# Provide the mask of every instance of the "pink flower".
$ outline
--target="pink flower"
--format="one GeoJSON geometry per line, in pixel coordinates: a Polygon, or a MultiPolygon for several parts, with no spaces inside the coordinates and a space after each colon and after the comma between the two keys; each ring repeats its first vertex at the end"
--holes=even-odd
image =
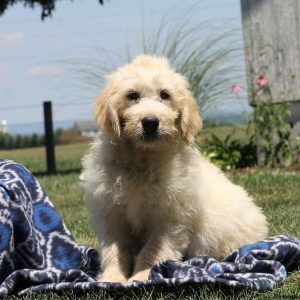
{"type": "Polygon", "coordinates": [[[258,76],[256,80],[256,84],[259,86],[263,86],[268,84],[268,81],[266,77],[262,75],[258,76]]]}
{"type": "Polygon", "coordinates": [[[231,91],[232,93],[237,92],[243,91],[242,90],[242,86],[238,85],[232,85],[231,87],[231,91]]]}

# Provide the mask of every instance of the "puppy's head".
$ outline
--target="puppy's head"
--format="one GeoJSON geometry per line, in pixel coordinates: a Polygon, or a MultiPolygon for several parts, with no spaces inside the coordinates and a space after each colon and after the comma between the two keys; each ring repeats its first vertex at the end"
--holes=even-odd
{"type": "Polygon", "coordinates": [[[114,136],[115,139],[123,139],[132,141],[134,145],[156,149],[173,141],[184,140],[190,143],[193,141],[195,134],[201,126],[201,120],[196,102],[193,97],[188,87],[187,80],[182,76],[174,71],[170,66],[167,60],[168,59],[146,55],[140,55],[133,62],[120,68],[112,74],[108,76],[106,85],[100,95],[96,100],[95,107],[96,119],[101,129],[114,136]]]}

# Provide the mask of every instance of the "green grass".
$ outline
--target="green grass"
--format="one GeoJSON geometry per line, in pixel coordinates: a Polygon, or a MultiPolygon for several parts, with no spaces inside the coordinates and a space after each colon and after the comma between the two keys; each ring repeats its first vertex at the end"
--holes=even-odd
{"type": "Polygon", "coordinates": [[[300,177],[300,173],[286,173],[278,171],[269,172],[253,171],[245,174],[237,174],[232,178],[238,183],[245,187],[254,197],[267,215],[270,226],[270,235],[285,233],[300,237],[300,177]]]}
{"type": "MultiPolygon", "coordinates": [[[[300,207],[299,203],[300,187],[300,174],[272,172],[264,171],[252,170],[246,173],[237,173],[230,175],[233,181],[246,187],[249,193],[255,197],[258,205],[262,207],[267,217],[270,224],[270,235],[285,234],[290,234],[296,236],[300,236],[300,207]]],[[[193,300],[200,299],[271,299],[300,298],[300,272],[295,271],[288,275],[288,279],[284,285],[269,292],[260,293],[230,290],[225,292],[215,288],[182,288],[175,291],[163,291],[150,289],[125,293],[111,294],[104,292],[92,292],[80,297],[83,299],[156,299],[173,300],[189,299],[193,300]]],[[[77,242],[89,245],[93,247],[97,247],[97,238],[89,222],[88,214],[83,201],[83,191],[78,181],[78,173],[73,174],[43,177],[39,177],[38,179],[54,203],[77,242]]],[[[30,296],[23,299],[73,299],[77,297],[71,293],[59,296],[51,293],[46,295],[30,296]]]]}
{"type": "MultiPolygon", "coordinates": [[[[45,147],[37,147],[35,148],[20,149],[8,150],[0,150],[0,157],[14,160],[21,163],[26,167],[33,173],[42,173],[46,172],[46,160],[45,147]]],[[[79,144],[58,145],[55,147],[56,155],[56,160],[57,170],[60,171],[79,170],[81,166],[81,158],[88,149],[88,143],[77,143],[79,144]]]]}
{"type": "MultiPolygon", "coordinates": [[[[300,173],[269,171],[263,171],[254,169],[246,172],[233,173],[229,175],[233,181],[245,187],[255,198],[258,205],[262,207],[268,219],[270,226],[270,235],[288,234],[300,237],[300,173]]],[[[222,291],[217,288],[181,288],[175,291],[157,290],[150,289],[125,293],[111,294],[104,292],[90,292],[79,299],[150,299],[179,300],[188,299],[192,300],[201,299],[289,299],[300,298],[300,272],[295,271],[289,274],[288,278],[284,285],[269,292],[259,293],[240,291],[222,291]]],[[[62,216],[67,226],[74,236],[78,243],[85,244],[97,248],[98,244],[96,236],[90,224],[88,214],[83,199],[83,191],[78,180],[79,172],[65,175],[47,176],[39,176],[38,179],[62,216]]],[[[43,148],[8,151],[0,151],[0,157],[10,158],[23,163],[32,171],[40,170],[43,165],[44,153],[43,148]]],[[[57,153],[58,161],[72,161],[75,166],[80,167],[80,159],[87,149],[88,144],[75,144],[77,145],[57,146],[57,153]]],[[[76,295],[69,293],[62,295],[49,293],[38,295],[31,295],[22,299],[75,299],[76,295]]],[[[226,128],[220,129],[215,129],[220,136],[226,134],[226,128]]],[[[65,169],[67,164],[58,166],[65,169]]],[[[243,134],[242,128],[239,134],[243,134]]],[[[227,130],[231,130],[230,126],[227,130]]]]}

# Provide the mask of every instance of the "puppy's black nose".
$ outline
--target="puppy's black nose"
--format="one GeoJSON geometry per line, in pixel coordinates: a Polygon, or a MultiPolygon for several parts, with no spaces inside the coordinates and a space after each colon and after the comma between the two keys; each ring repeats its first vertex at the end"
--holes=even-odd
{"type": "Polygon", "coordinates": [[[145,117],[141,120],[143,128],[146,134],[155,134],[159,125],[159,119],[157,117],[149,116],[150,117],[145,117]]]}

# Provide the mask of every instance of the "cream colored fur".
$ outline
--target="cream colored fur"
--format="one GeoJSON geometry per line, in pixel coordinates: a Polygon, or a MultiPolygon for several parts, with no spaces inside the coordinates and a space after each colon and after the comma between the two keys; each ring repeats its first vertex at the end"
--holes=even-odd
{"type": "Polygon", "coordinates": [[[203,157],[193,145],[193,137],[202,124],[196,103],[192,96],[185,78],[173,71],[166,59],[152,56],[140,56],[130,64],[124,66],[108,77],[106,86],[96,101],[95,107],[96,117],[102,131],[95,139],[89,152],[83,160],[83,176],[87,203],[101,244],[102,270],[101,281],[113,281],[144,280],[148,278],[149,271],[154,264],[163,259],[179,260],[202,254],[207,254],[219,259],[239,246],[265,238],[267,234],[266,218],[243,188],[230,182],[219,169],[203,157]],[[156,116],[159,120],[159,139],[151,141],[143,140],[143,128],[140,120],[146,116],[156,116]],[[137,101],[129,100],[127,94],[133,90],[139,92],[141,98],[137,101]],[[162,89],[169,93],[170,99],[161,99],[159,94],[162,89]]]}

